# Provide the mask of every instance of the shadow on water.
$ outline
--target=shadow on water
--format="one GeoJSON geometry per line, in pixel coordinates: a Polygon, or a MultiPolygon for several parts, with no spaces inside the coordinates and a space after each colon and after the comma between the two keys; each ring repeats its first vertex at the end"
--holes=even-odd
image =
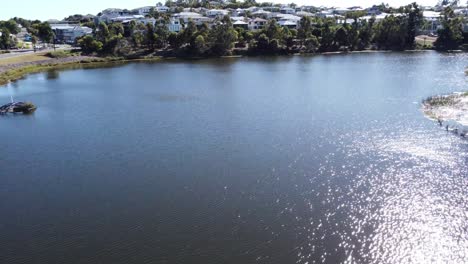
{"type": "Polygon", "coordinates": [[[48,70],[45,74],[47,80],[51,80],[58,79],[59,77],[59,72],[60,74],[59,70],[51,69],[52,70],[48,70]]]}

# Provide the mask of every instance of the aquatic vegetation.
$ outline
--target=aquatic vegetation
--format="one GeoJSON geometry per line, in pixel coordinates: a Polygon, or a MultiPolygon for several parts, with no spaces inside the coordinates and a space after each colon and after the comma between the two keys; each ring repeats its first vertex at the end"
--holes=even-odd
{"type": "Polygon", "coordinates": [[[462,126],[468,126],[468,92],[464,92],[462,93],[457,93],[448,95],[444,95],[434,96],[427,99],[423,101],[422,108],[425,115],[430,118],[438,121],[441,126],[443,122],[454,122],[462,126]]]}

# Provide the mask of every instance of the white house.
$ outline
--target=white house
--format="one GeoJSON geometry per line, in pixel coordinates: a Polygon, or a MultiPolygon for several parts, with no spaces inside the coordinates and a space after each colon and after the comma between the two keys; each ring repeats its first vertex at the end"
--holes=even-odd
{"type": "Polygon", "coordinates": [[[152,8],[155,8],[152,6],[147,6],[139,8],[133,10],[134,12],[140,14],[138,15],[142,15],[145,16],[149,14],[152,8]]]}
{"type": "Polygon", "coordinates": [[[255,17],[266,18],[270,17],[271,13],[270,11],[266,11],[262,9],[256,11],[251,13],[252,16],[255,17]]]}
{"type": "Polygon", "coordinates": [[[249,20],[248,25],[248,29],[251,30],[257,30],[261,29],[266,25],[267,21],[268,20],[260,18],[257,18],[249,20]]]}
{"type": "Polygon", "coordinates": [[[296,13],[297,16],[304,17],[314,17],[315,15],[316,14],[304,11],[300,11],[296,13]]]}
{"type": "Polygon", "coordinates": [[[166,26],[168,26],[168,30],[171,32],[180,32],[182,30],[182,26],[179,20],[175,19],[170,19],[170,21],[168,25],[166,26]]]}
{"type": "Polygon", "coordinates": [[[294,21],[286,20],[281,20],[277,22],[279,26],[286,27],[292,29],[297,29],[298,27],[298,23],[294,21]]]}
{"type": "Polygon", "coordinates": [[[186,25],[189,21],[193,21],[196,25],[201,25],[204,23],[210,23],[213,19],[206,17],[205,17],[198,13],[190,12],[180,12],[182,13],[177,13],[172,15],[173,18],[178,20],[182,20],[186,25]]]}
{"type": "Polygon", "coordinates": [[[280,9],[280,13],[287,14],[295,14],[296,12],[296,10],[292,8],[288,7],[283,7],[280,9]]]}
{"type": "Polygon", "coordinates": [[[232,11],[232,16],[241,16],[245,15],[245,11],[246,13],[245,9],[240,8],[236,8],[238,9],[232,11]]]}
{"type": "Polygon", "coordinates": [[[339,8],[334,8],[333,11],[334,14],[343,15],[351,11],[352,10],[350,10],[347,8],[337,7],[339,8]]]}
{"type": "Polygon", "coordinates": [[[439,28],[441,28],[441,24],[440,17],[441,19],[441,14],[440,12],[430,11],[423,11],[423,16],[424,20],[428,23],[424,23],[421,29],[420,28],[420,33],[427,34],[432,33],[436,33],[439,28]]]}
{"type": "Polygon", "coordinates": [[[156,11],[160,13],[166,13],[170,11],[170,8],[166,6],[157,6],[155,7],[155,11],[156,11]]]}
{"type": "Polygon", "coordinates": [[[207,11],[206,10],[206,15],[209,17],[223,17],[229,14],[229,12],[228,10],[216,9],[212,9],[207,11]]]}
{"type": "Polygon", "coordinates": [[[238,27],[242,28],[247,29],[249,28],[249,24],[246,22],[241,20],[237,20],[239,21],[235,21],[233,24],[233,27],[238,27]]]}
{"type": "Polygon", "coordinates": [[[323,10],[321,11],[316,14],[318,16],[316,17],[325,18],[331,16],[333,16],[333,12],[329,10],[323,10]]]}
{"type": "Polygon", "coordinates": [[[116,22],[125,23],[123,24],[129,23],[132,21],[134,21],[138,23],[142,23],[146,25],[147,24],[151,24],[155,25],[156,21],[154,18],[147,18],[141,15],[130,15],[128,16],[123,16],[115,17],[110,20],[112,22],[116,22]]]}

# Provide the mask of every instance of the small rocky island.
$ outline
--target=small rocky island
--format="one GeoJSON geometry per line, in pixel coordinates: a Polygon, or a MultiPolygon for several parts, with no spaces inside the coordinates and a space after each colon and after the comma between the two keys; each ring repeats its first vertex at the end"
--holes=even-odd
{"type": "Polygon", "coordinates": [[[29,102],[14,102],[1,106],[0,107],[0,114],[3,115],[9,113],[20,113],[27,114],[31,113],[35,111],[37,107],[33,104],[29,102]]]}
{"type": "Polygon", "coordinates": [[[449,130],[461,135],[461,136],[465,136],[468,131],[468,91],[463,93],[456,93],[448,95],[433,96],[423,101],[422,109],[425,115],[430,118],[437,121],[440,126],[444,127],[447,131],[449,130]]]}

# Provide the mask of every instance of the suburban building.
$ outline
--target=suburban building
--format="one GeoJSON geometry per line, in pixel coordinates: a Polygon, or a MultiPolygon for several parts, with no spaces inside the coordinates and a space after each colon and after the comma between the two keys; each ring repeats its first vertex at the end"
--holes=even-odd
{"type": "Polygon", "coordinates": [[[249,20],[248,25],[248,29],[253,31],[261,29],[266,25],[267,21],[266,19],[260,18],[257,18],[249,20]]]}
{"type": "Polygon", "coordinates": [[[247,30],[249,28],[249,24],[247,22],[240,20],[238,20],[233,23],[233,27],[239,27],[247,30]]]}
{"type": "Polygon", "coordinates": [[[170,8],[166,6],[157,6],[155,7],[155,11],[156,11],[160,13],[166,13],[170,11],[170,8]]]}
{"type": "Polygon", "coordinates": [[[290,29],[297,29],[298,27],[298,23],[293,21],[285,20],[281,20],[277,22],[279,26],[286,27],[290,29]]]}
{"type": "Polygon", "coordinates": [[[141,15],[145,16],[149,14],[152,8],[156,9],[154,8],[156,7],[150,6],[145,6],[147,7],[143,7],[132,10],[139,15],[141,15]]]}
{"type": "Polygon", "coordinates": [[[431,34],[437,33],[437,30],[441,28],[441,21],[440,23],[441,14],[440,12],[430,11],[423,11],[423,16],[425,23],[424,22],[419,32],[419,33],[424,34],[431,34]]]}
{"type": "Polygon", "coordinates": [[[132,11],[114,8],[108,8],[110,9],[106,9],[101,12],[100,15],[95,17],[95,23],[98,24],[101,22],[109,23],[114,18],[124,16],[129,16],[134,15],[132,11]]]}
{"type": "Polygon", "coordinates": [[[171,32],[179,32],[183,29],[181,24],[179,20],[175,19],[172,18],[167,26],[168,26],[168,30],[171,32]]]}
{"type": "Polygon", "coordinates": [[[205,17],[198,13],[192,12],[180,12],[182,13],[177,13],[172,15],[173,19],[181,20],[182,21],[186,24],[190,22],[188,21],[192,21],[197,25],[201,25],[204,23],[209,23],[214,19],[206,17],[205,17]]]}
{"type": "Polygon", "coordinates": [[[153,26],[156,22],[157,21],[153,18],[148,18],[142,15],[130,15],[126,16],[121,16],[115,17],[110,19],[110,22],[113,22],[128,23],[132,21],[134,21],[138,23],[149,24],[153,24],[153,26]]]}
{"type": "Polygon", "coordinates": [[[280,9],[280,13],[287,14],[295,14],[296,12],[296,10],[292,8],[288,7],[284,7],[280,9]]]}
{"type": "Polygon", "coordinates": [[[229,12],[228,10],[218,9],[212,9],[207,11],[206,12],[206,16],[211,17],[223,17],[229,14],[229,12]]]}
{"type": "Polygon", "coordinates": [[[56,37],[56,41],[62,43],[67,43],[72,44],[76,42],[76,39],[86,35],[91,35],[93,31],[92,29],[88,27],[84,27],[77,24],[74,25],[70,24],[50,24],[51,27],[54,32],[56,37]]]}
{"type": "Polygon", "coordinates": [[[270,11],[266,11],[262,9],[256,11],[251,13],[252,16],[254,17],[258,17],[267,19],[270,15],[271,13],[270,11]]]}

